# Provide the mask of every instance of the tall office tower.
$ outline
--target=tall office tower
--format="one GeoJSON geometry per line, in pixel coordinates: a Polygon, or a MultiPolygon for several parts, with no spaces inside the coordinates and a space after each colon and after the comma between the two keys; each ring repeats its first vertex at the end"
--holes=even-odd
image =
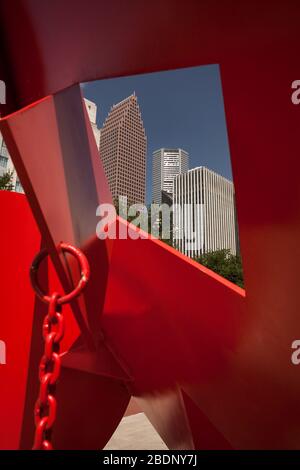
{"type": "Polygon", "coordinates": [[[173,193],[173,181],[176,175],[189,171],[189,154],[185,151],[181,149],[172,149],[162,148],[153,152],[153,175],[152,190],[153,188],[152,200],[157,204],[162,204],[162,191],[169,194],[172,199],[173,193]]]}
{"type": "Polygon", "coordinates": [[[127,196],[128,204],[140,203],[145,204],[146,164],[146,155],[147,141],[140,110],[135,93],[112,107],[107,117],[101,130],[100,150],[100,154],[113,198],[115,199],[119,196],[127,196]]]}
{"type": "MultiPolygon", "coordinates": [[[[8,151],[2,136],[0,132],[0,177],[5,173],[10,172],[12,173],[12,182],[13,190],[16,192],[25,193],[20,182],[16,171],[8,151]]],[[[90,101],[91,100],[84,99],[92,127],[94,133],[97,146],[99,149],[100,135],[100,129],[97,128],[96,122],[97,108],[96,104],[90,101]]]]}
{"type": "Polygon", "coordinates": [[[198,256],[205,253],[222,249],[229,249],[232,254],[236,254],[237,246],[237,236],[235,210],[235,200],[233,183],[220,175],[204,167],[198,167],[174,178],[174,214],[173,219],[174,223],[173,234],[175,245],[181,252],[191,257],[198,256]]]}

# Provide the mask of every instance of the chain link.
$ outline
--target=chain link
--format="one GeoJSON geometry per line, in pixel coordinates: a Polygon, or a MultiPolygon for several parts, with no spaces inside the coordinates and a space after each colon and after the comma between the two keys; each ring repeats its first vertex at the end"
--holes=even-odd
{"type": "Polygon", "coordinates": [[[34,441],[33,450],[52,450],[51,438],[52,428],[56,418],[57,403],[55,398],[56,384],[60,376],[61,360],[59,355],[60,343],[64,335],[64,319],[61,313],[61,306],[58,304],[59,294],[55,292],[50,298],[48,313],[45,318],[43,324],[44,354],[41,359],[39,367],[39,376],[40,384],[39,395],[35,405],[34,415],[36,428],[34,441]]]}

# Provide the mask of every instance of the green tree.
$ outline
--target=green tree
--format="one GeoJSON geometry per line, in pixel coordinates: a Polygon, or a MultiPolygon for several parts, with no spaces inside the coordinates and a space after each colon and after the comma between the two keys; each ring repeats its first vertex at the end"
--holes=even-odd
{"type": "Polygon", "coordinates": [[[13,189],[13,172],[9,171],[0,176],[0,190],[12,191],[13,189]]]}
{"type": "Polygon", "coordinates": [[[223,249],[205,254],[195,259],[198,262],[212,270],[223,277],[234,283],[240,287],[244,287],[243,271],[242,266],[241,256],[231,254],[229,249],[223,249]]]}

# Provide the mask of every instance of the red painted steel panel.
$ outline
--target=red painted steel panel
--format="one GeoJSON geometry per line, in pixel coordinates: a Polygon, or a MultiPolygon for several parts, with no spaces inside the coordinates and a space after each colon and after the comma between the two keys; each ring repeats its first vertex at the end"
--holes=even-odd
{"type": "Polygon", "coordinates": [[[0,252],[1,268],[0,276],[1,282],[1,313],[0,340],[5,342],[6,348],[6,364],[0,364],[0,376],[1,380],[0,395],[0,449],[15,449],[19,446],[28,371],[34,306],[34,296],[32,292],[28,276],[28,268],[34,255],[40,248],[40,236],[28,205],[24,196],[2,191],[0,192],[2,225],[0,232],[1,248],[0,252]]]}
{"type": "Polygon", "coordinates": [[[135,240],[128,238],[115,240],[113,248],[102,325],[107,336],[128,365],[135,380],[134,390],[140,393],[171,386],[176,382],[198,383],[219,373],[220,369],[226,368],[228,357],[236,350],[246,318],[243,310],[245,298],[243,290],[193,261],[158,240],[144,239],[135,240]]]}

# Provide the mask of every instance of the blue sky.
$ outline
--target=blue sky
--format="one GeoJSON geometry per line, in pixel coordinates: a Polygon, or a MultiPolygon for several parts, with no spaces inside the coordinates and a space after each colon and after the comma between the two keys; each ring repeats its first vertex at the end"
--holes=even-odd
{"type": "Polygon", "coordinates": [[[87,83],[83,85],[83,93],[85,97],[95,102],[98,106],[97,125],[101,127],[112,105],[124,99],[135,91],[141,111],[148,141],[147,160],[147,203],[151,202],[152,160],[152,151],[162,147],[179,147],[190,152],[190,168],[203,165],[219,173],[227,178],[232,179],[230,159],[219,69],[217,64],[207,66],[195,67],[171,71],[102,80],[87,83]]]}

